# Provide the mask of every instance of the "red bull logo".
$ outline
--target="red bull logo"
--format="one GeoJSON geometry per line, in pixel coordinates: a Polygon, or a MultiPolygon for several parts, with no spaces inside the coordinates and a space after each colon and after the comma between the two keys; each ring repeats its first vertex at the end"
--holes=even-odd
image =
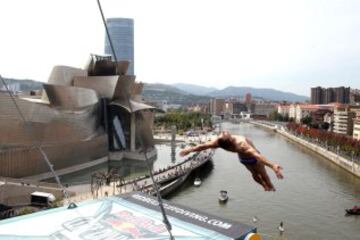
{"type": "Polygon", "coordinates": [[[166,227],[162,224],[157,224],[152,220],[145,217],[141,217],[135,216],[131,212],[127,211],[121,211],[116,213],[107,215],[103,220],[103,222],[110,225],[115,229],[120,232],[126,233],[131,235],[132,237],[137,238],[161,233],[166,232],[166,227]]]}

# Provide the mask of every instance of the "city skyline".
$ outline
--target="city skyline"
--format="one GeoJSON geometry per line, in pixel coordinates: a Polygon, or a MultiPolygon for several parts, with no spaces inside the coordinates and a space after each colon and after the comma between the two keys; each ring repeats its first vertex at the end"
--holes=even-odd
{"type": "MultiPolygon", "coordinates": [[[[360,3],[356,1],[339,2],[335,1],[320,2],[260,1],[245,2],[233,1],[174,1],[170,2],[158,0],[150,3],[145,1],[117,1],[110,0],[102,2],[106,18],[117,17],[134,18],[136,73],[140,81],[152,83],[156,82],[170,84],[179,82],[192,83],[214,87],[221,89],[227,86],[248,86],[258,88],[272,88],[303,95],[310,96],[310,88],[318,86],[328,87],[347,86],[360,89],[360,73],[357,69],[360,62],[360,48],[357,43],[360,39],[357,29],[360,19],[357,14],[360,8],[360,3]]],[[[27,78],[45,82],[53,65],[66,65],[83,67],[90,53],[103,53],[104,45],[104,31],[96,2],[82,1],[48,1],[35,0],[30,3],[23,1],[14,1],[0,4],[4,12],[0,17],[0,23],[3,33],[0,64],[2,76],[12,78],[27,78]]]]}

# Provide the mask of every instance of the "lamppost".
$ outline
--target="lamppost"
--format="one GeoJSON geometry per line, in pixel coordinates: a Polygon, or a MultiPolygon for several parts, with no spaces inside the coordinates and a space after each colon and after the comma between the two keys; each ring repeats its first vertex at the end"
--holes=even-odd
{"type": "Polygon", "coordinates": [[[176,125],[173,125],[171,128],[171,161],[173,164],[176,160],[176,150],[175,152],[176,148],[176,125]]]}

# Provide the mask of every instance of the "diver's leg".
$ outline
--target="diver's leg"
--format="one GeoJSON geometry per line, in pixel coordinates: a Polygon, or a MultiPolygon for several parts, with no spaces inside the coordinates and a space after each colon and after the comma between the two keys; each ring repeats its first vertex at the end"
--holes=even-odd
{"type": "Polygon", "coordinates": [[[253,168],[265,184],[269,190],[275,191],[275,189],[266,171],[264,164],[258,161],[257,162],[257,163],[253,165],[253,168]]]}
{"type": "Polygon", "coordinates": [[[257,172],[253,167],[253,165],[244,164],[244,165],[251,173],[254,180],[263,187],[265,191],[268,191],[269,189],[267,185],[266,186],[265,181],[262,180],[260,176],[257,172]]]}

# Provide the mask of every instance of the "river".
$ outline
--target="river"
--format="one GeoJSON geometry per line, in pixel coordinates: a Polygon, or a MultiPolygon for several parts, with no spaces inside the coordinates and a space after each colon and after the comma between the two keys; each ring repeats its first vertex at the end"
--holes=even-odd
{"type": "MultiPolygon", "coordinates": [[[[277,190],[276,192],[264,192],[261,186],[254,182],[250,174],[238,160],[236,154],[219,149],[216,152],[210,165],[197,175],[202,178],[202,185],[198,187],[193,187],[191,179],[180,189],[167,199],[171,201],[210,213],[258,227],[259,232],[265,235],[279,237],[277,228],[283,220],[285,231],[281,239],[296,239],[300,240],[311,239],[341,240],[346,239],[360,239],[360,216],[351,216],[345,217],[345,208],[349,208],[356,204],[360,205],[360,179],[352,175],[329,161],[273,132],[244,123],[239,124],[223,123],[221,129],[226,129],[235,134],[244,135],[253,140],[256,146],[267,158],[280,164],[284,169],[285,179],[278,181],[270,170],[269,173],[277,190]],[[225,205],[219,205],[218,200],[219,192],[222,188],[229,192],[229,202],[225,205]],[[258,219],[257,223],[251,222],[255,215],[258,219]]],[[[89,185],[91,174],[97,171],[105,171],[113,167],[118,168],[122,175],[130,177],[147,174],[147,169],[144,162],[129,161],[124,160],[119,163],[104,164],[76,173],[61,177],[62,182],[72,185],[77,185],[82,189],[89,191],[89,185]]],[[[169,145],[158,145],[158,158],[151,164],[154,170],[183,161],[178,154],[180,149],[176,148],[175,157],[169,145]]]]}
{"type": "Polygon", "coordinates": [[[239,162],[236,154],[231,153],[218,149],[213,158],[214,169],[203,179],[201,187],[197,188],[192,186],[184,188],[171,196],[169,200],[197,209],[249,224],[257,226],[259,232],[271,236],[279,236],[277,228],[283,220],[285,231],[281,239],[324,239],[329,240],[352,239],[360,239],[360,216],[344,216],[344,209],[360,203],[360,179],[354,176],[326,160],[273,132],[258,128],[252,125],[243,123],[239,124],[223,123],[221,129],[227,129],[233,134],[244,135],[253,140],[256,146],[268,159],[278,162],[284,169],[283,173],[285,177],[283,180],[277,180],[271,170],[269,173],[277,190],[276,192],[264,192],[261,187],[254,182],[249,173],[239,162]],[[217,199],[221,188],[229,191],[229,200],[226,205],[220,206],[217,199]],[[258,217],[257,223],[252,223],[253,215],[258,217]]]}

